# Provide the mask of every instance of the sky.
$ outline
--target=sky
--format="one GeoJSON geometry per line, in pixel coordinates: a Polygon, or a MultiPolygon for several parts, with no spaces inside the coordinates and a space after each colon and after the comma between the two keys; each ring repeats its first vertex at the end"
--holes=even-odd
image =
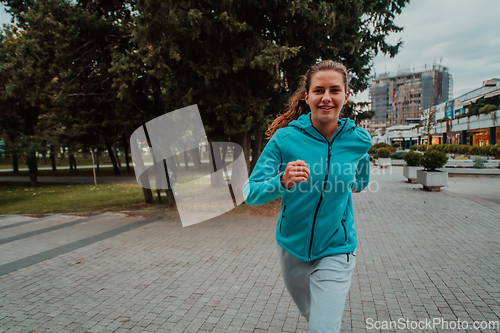
{"type": "MultiPolygon", "coordinates": [[[[500,11],[500,0],[478,0],[473,2],[469,0],[411,0],[411,3],[406,5],[401,14],[396,17],[395,23],[404,28],[403,32],[390,35],[387,40],[392,43],[396,43],[400,38],[404,43],[402,48],[394,59],[380,54],[374,58],[372,73],[380,74],[384,72],[396,72],[400,69],[419,67],[436,63],[448,68],[453,78],[453,96],[457,97],[481,86],[483,81],[493,78],[500,78],[500,26],[498,18],[500,11]]],[[[4,11],[4,6],[0,3],[0,23],[10,23],[10,16],[4,11]]],[[[351,97],[354,102],[368,101],[368,90],[351,97]]]]}

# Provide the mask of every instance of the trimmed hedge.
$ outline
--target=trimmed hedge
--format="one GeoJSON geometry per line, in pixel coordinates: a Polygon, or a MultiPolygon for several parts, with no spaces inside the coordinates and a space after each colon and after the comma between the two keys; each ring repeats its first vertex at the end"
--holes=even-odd
{"type": "Polygon", "coordinates": [[[436,170],[437,168],[441,168],[445,165],[448,160],[448,157],[445,152],[437,150],[438,149],[433,149],[431,150],[427,150],[423,155],[422,159],[421,164],[425,169],[425,170],[432,171],[436,170]]]}
{"type": "Polygon", "coordinates": [[[403,158],[403,159],[409,167],[410,166],[419,166],[421,163],[422,158],[422,154],[413,151],[409,151],[403,158]]]}
{"type": "Polygon", "coordinates": [[[377,150],[377,154],[379,158],[389,158],[391,155],[391,151],[389,149],[385,148],[380,148],[377,150]]]}
{"type": "Polygon", "coordinates": [[[398,152],[392,153],[391,155],[391,159],[396,159],[400,160],[404,158],[404,156],[408,153],[404,151],[400,151],[398,152]]]}

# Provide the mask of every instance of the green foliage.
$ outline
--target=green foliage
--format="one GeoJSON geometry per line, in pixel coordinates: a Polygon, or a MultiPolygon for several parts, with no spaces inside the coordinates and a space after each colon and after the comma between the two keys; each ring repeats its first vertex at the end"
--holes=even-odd
{"type": "Polygon", "coordinates": [[[445,152],[437,150],[438,149],[433,149],[431,150],[427,150],[423,155],[422,159],[421,164],[425,169],[426,170],[430,171],[434,171],[439,168],[442,168],[446,163],[448,159],[448,158],[445,152]]]}
{"type": "Polygon", "coordinates": [[[486,105],[484,96],[475,102],[468,106],[467,116],[469,117],[480,114],[479,113],[479,110],[486,105]]]}
{"type": "Polygon", "coordinates": [[[459,146],[456,144],[447,144],[444,151],[448,153],[458,153],[459,146]]]}
{"type": "Polygon", "coordinates": [[[497,143],[496,145],[492,145],[491,149],[490,150],[490,154],[491,156],[500,157],[500,147],[497,143]]]}
{"type": "Polygon", "coordinates": [[[123,210],[135,205],[140,205],[143,200],[142,188],[137,184],[104,184],[96,186],[85,184],[74,184],[70,185],[64,184],[41,185],[36,188],[29,188],[24,185],[18,184],[0,184],[0,210],[5,214],[35,214],[60,213],[90,211],[102,211],[123,210]]]}
{"type": "MultiPolygon", "coordinates": [[[[361,112],[359,112],[356,114],[355,119],[356,124],[358,125],[361,121],[366,120],[373,119],[375,116],[375,111],[371,110],[367,111],[361,112]]],[[[360,103],[364,103],[365,102],[361,102],[356,104],[359,105],[360,103]]]]}
{"type": "Polygon", "coordinates": [[[123,136],[128,138],[136,127],[169,111],[198,103],[209,140],[245,143],[243,151],[248,152],[252,136],[258,137],[285,104],[291,94],[297,89],[300,76],[320,58],[342,61],[351,72],[350,93],[364,91],[371,81],[371,61],[380,52],[394,57],[403,43],[389,44],[385,38],[392,32],[400,32],[402,28],[394,24],[395,15],[400,13],[409,0],[389,0],[378,4],[356,0],[348,6],[343,2],[307,1],[242,1],[182,0],[178,1],[144,0],[88,1],[78,0],[24,1],[3,1],[15,18],[15,24],[4,29],[0,38],[0,97],[2,105],[0,116],[1,131],[8,134],[13,147],[32,155],[28,148],[38,144],[41,148],[67,146],[73,151],[82,148],[109,146],[123,136]]]}
{"type": "Polygon", "coordinates": [[[404,151],[399,151],[401,152],[396,152],[391,154],[391,159],[396,159],[400,160],[404,158],[404,156],[408,153],[404,151]]]}
{"type": "Polygon", "coordinates": [[[466,154],[470,153],[471,146],[469,145],[461,145],[460,144],[459,149],[460,154],[466,154]]]}
{"type": "Polygon", "coordinates": [[[443,117],[445,118],[438,119],[436,122],[438,123],[445,122],[451,120],[449,117],[443,117]]]}
{"type": "Polygon", "coordinates": [[[474,160],[473,168],[480,169],[484,169],[485,167],[485,160],[479,157],[476,157],[474,160]]]}
{"type": "Polygon", "coordinates": [[[480,155],[485,156],[490,156],[491,154],[491,150],[494,145],[484,145],[480,147],[479,150],[480,155]]]}
{"type": "Polygon", "coordinates": [[[377,149],[379,148],[383,148],[390,147],[390,145],[386,143],[382,142],[380,142],[372,146],[373,147],[377,149]]]}
{"type": "Polygon", "coordinates": [[[498,106],[490,104],[486,104],[486,105],[480,108],[479,109],[479,114],[486,114],[495,111],[499,109],[498,106]]]}
{"type": "Polygon", "coordinates": [[[479,155],[480,153],[480,147],[478,146],[470,146],[469,151],[470,154],[473,155],[479,155]]]}
{"type": "Polygon", "coordinates": [[[422,152],[427,150],[427,145],[413,145],[412,148],[413,150],[422,151],[422,152]]]}
{"type": "Polygon", "coordinates": [[[377,150],[377,154],[379,158],[389,158],[391,155],[391,151],[389,149],[385,148],[380,148],[377,150]]]}
{"type": "Polygon", "coordinates": [[[422,154],[413,151],[409,151],[403,158],[403,159],[409,167],[410,166],[417,166],[421,165],[422,155],[422,154]]]}

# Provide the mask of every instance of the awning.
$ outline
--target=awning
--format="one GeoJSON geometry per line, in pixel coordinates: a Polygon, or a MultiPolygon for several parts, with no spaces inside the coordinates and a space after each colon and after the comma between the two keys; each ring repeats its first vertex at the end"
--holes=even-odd
{"type": "Polygon", "coordinates": [[[483,97],[488,98],[489,98],[493,97],[497,95],[500,95],[500,89],[495,89],[497,90],[494,90],[488,93],[483,97]]]}

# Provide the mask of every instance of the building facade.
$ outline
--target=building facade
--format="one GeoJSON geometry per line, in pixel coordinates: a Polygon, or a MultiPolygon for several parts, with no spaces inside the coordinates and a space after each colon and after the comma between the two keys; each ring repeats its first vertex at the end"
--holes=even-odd
{"type": "Polygon", "coordinates": [[[385,73],[377,76],[372,81],[370,92],[372,107],[376,114],[374,120],[379,123],[385,121],[386,126],[403,125],[407,123],[407,119],[412,119],[419,118],[421,111],[446,101],[452,97],[452,78],[446,67],[434,64],[410,70],[401,70],[396,73],[385,73]]]}
{"type": "MultiPolygon", "coordinates": [[[[430,107],[429,115],[433,126],[430,144],[466,144],[476,146],[500,143],[500,81],[497,77],[483,82],[482,86],[455,98],[430,107]],[[485,113],[480,111],[482,106],[491,106],[493,111],[485,113]],[[470,112],[475,109],[479,112],[470,112]]],[[[390,144],[398,143],[404,149],[408,149],[414,144],[427,144],[428,136],[424,135],[418,125],[407,124],[387,127],[385,132],[378,131],[373,139],[373,143],[384,142],[390,144]]],[[[421,119],[424,124],[426,119],[421,119]]]]}

